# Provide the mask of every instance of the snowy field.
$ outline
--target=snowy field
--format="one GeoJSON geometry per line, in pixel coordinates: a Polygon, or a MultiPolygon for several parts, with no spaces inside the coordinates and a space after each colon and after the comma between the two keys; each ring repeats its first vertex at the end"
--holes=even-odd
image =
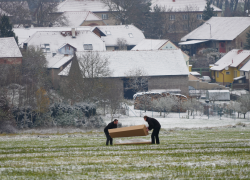
{"type": "MultiPolygon", "coordinates": [[[[45,135],[29,134],[5,135],[0,135],[0,179],[65,179],[150,179],[244,179],[250,179],[250,126],[244,127],[242,124],[235,127],[221,128],[187,129],[183,130],[179,129],[166,130],[162,129],[160,133],[161,145],[138,145],[116,146],[105,146],[105,138],[103,132],[73,133],[75,134],[49,134],[45,135]]],[[[142,139],[149,139],[149,137],[142,137],[142,139]]]]}
{"type": "MultiPolygon", "coordinates": [[[[143,124],[148,125],[147,122],[144,121],[143,116],[148,115],[146,116],[152,117],[158,120],[163,128],[167,129],[176,128],[196,128],[215,127],[232,126],[238,123],[241,123],[250,124],[250,115],[248,114],[246,115],[246,119],[240,118],[233,118],[222,116],[223,117],[215,116],[211,116],[210,114],[209,120],[207,115],[200,115],[195,113],[195,116],[189,116],[189,119],[187,113],[170,113],[164,117],[164,113],[160,117],[160,113],[149,111],[146,112],[138,110],[134,110],[132,105],[131,107],[130,105],[128,116],[120,115],[121,116],[117,115],[114,117],[116,118],[121,122],[123,126],[128,126],[139,125],[143,124]]],[[[110,115],[106,115],[106,117],[104,117],[105,122],[108,123],[111,121],[110,115]]]]}
{"type": "MultiPolygon", "coordinates": [[[[162,128],[160,132],[160,145],[141,145],[105,146],[105,137],[102,129],[92,131],[87,129],[65,128],[38,130],[31,129],[23,131],[13,135],[0,134],[0,179],[6,180],[13,179],[104,179],[163,179],[250,179],[250,121],[247,119],[234,119],[227,117],[218,117],[196,116],[187,118],[187,113],[170,113],[164,118],[158,113],[136,111],[130,109],[129,116],[118,116],[119,121],[125,126],[145,124],[147,125],[143,119],[144,115],[152,116],[161,122],[162,128]]],[[[150,140],[150,135],[146,137],[120,138],[115,139],[115,142],[123,142],[135,140],[146,141],[150,140]]],[[[112,119],[107,114],[104,118],[107,123],[112,119]]]]}

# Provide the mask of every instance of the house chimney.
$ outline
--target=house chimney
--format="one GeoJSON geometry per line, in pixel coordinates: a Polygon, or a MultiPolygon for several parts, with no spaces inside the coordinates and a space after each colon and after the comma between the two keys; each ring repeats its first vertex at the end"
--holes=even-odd
{"type": "Polygon", "coordinates": [[[72,38],[75,38],[76,37],[75,28],[72,28],[71,32],[72,34],[72,38]]]}

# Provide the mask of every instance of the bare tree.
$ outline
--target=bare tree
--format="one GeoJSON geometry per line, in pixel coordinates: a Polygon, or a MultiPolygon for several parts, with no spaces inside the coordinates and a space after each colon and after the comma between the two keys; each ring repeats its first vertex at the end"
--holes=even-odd
{"type": "Polygon", "coordinates": [[[109,62],[108,57],[102,57],[98,52],[90,51],[79,56],[78,59],[79,64],[82,74],[83,78],[91,78],[106,77],[111,75],[111,71],[109,68],[109,62]]]}
{"type": "Polygon", "coordinates": [[[165,116],[165,115],[170,113],[172,109],[175,104],[174,98],[171,98],[174,96],[169,95],[165,97],[162,97],[158,99],[153,100],[153,105],[155,110],[156,109],[158,111],[160,111],[160,115],[161,117],[161,113],[164,112],[164,118],[165,116]]]}
{"type": "Polygon", "coordinates": [[[117,19],[117,23],[128,24],[135,23],[136,25],[136,22],[143,21],[144,18],[142,17],[144,16],[149,12],[150,8],[150,0],[102,0],[103,3],[108,7],[111,12],[112,15],[117,19]]]}
{"type": "Polygon", "coordinates": [[[0,0],[0,9],[2,9],[6,12],[11,15],[11,20],[12,24],[16,27],[20,27],[21,25],[26,26],[26,25],[30,25],[31,21],[31,14],[28,5],[27,1],[12,1],[0,0]]]}
{"type": "Polygon", "coordinates": [[[122,38],[118,38],[117,41],[118,50],[127,50],[127,46],[128,46],[126,39],[122,38]]]}
{"type": "Polygon", "coordinates": [[[57,9],[59,2],[55,0],[37,0],[36,3],[36,7],[34,10],[33,15],[35,19],[37,27],[38,26],[43,27],[47,27],[52,26],[56,23],[58,26],[62,25],[60,26],[66,25],[65,22],[65,17],[62,15],[58,16],[57,9]]]}
{"type": "Polygon", "coordinates": [[[134,68],[125,73],[125,74],[128,79],[128,89],[133,89],[135,93],[136,92],[144,92],[148,90],[148,82],[149,76],[148,78],[147,74],[144,69],[140,68],[134,68]]]}
{"type": "Polygon", "coordinates": [[[240,109],[239,109],[242,114],[244,115],[244,120],[245,118],[245,114],[250,111],[250,96],[248,93],[247,95],[243,95],[240,99],[239,101],[240,105],[240,109]]]}
{"type": "Polygon", "coordinates": [[[63,95],[75,102],[81,101],[79,102],[88,101],[92,102],[98,100],[98,97],[102,96],[103,80],[102,78],[111,76],[112,73],[109,67],[109,62],[108,57],[102,57],[98,52],[94,52],[90,51],[84,53],[78,57],[74,56],[70,70],[69,77],[66,81],[61,84],[63,91],[63,95]]]}

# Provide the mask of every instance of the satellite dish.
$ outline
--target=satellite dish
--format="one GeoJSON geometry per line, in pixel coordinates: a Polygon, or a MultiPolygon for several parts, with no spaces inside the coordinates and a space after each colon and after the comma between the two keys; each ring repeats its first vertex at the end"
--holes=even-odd
{"type": "Polygon", "coordinates": [[[228,70],[229,69],[228,65],[226,68],[225,66],[225,70],[228,70]]]}

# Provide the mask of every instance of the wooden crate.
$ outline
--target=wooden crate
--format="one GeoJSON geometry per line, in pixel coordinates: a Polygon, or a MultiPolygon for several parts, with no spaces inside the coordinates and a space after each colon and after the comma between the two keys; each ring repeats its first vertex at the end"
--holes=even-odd
{"type": "Polygon", "coordinates": [[[111,129],[108,130],[111,137],[111,138],[126,137],[143,136],[147,136],[148,134],[148,133],[147,129],[145,125],[140,125],[136,126],[127,127],[111,129]]]}

